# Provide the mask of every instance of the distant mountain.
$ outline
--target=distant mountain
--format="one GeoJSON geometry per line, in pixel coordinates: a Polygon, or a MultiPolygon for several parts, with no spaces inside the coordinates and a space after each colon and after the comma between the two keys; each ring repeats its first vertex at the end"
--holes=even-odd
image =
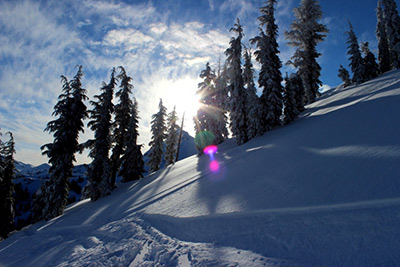
{"type": "MultiPolygon", "coordinates": [[[[15,219],[17,230],[31,223],[31,216],[32,200],[34,195],[41,185],[49,179],[48,172],[50,165],[45,163],[38,166],[34,166],[19,161],[15,161],[16,177],[13,181],[15,185],[15,219]]],[[[68,199],[69,204],[81,200],[81,190],[86,184],[86,174],[87,164],[74,166],[73,172],[73,176],[70,180],[70,193],[68,199]]]]}

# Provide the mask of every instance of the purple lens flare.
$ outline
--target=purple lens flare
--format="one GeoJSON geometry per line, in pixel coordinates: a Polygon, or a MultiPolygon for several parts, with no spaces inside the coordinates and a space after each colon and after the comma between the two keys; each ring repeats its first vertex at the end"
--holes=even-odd
{"type": "Polygon", "coordinates": [[[210,156],[210,159],[211,161],[209,165],[210,170],[214,173],[217,173],[219,170],[220,169],[219,164],[214,158],[214,154],[216,153],[218,149],[216,145],[212,145],[205,147],[203,150],[204,153],[210,156]]]}

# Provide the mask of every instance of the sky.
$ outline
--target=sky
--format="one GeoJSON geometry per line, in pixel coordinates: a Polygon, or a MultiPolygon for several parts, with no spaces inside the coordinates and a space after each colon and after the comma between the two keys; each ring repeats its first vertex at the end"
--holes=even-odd
{"type": "MultiPolygon", "coordinates": [[[[131,77],[134,88],[132,96],[137,99],[139,107],[139,143],[146,145],[143,152],[149,148],[151,115],[157,112],[160,97],[170,113],[175,105],[180,118],[186,111],[184,129],[193,135],[193,116],[197,107],[195,92],[200,81],[199,75],[208,61],[213,68],[225,60],[224,51],[228,48],[230,39],[235,35],[229,31],[238,17],[245,30],[243,44],[249,46],[249,39],[257,35],[259,10],[264,1],[228,0],[211,0],[99,1],[90,0],[74,1],[2,0],[0,4],[0,122],[1,132],[11,131],[14,135],[16,146],[16,160],[35,165],[45,163],[48,159],[41,155],[40,146],[53,141],[52,135],[44,131],[47,123],[56,118],[51,115],[62,88],[60,76],[64,75],[71,80],[77,71],[76,65],[83,65],[84,76],[82,82],[90,99],[99,94],[102,82],[109,82],[112,67],[123,66],[131,77]]],[[[318,50],[322,55],[318,60],[322,68],[321,79],[324,90],[332,88],[341,83],[336,74],[340,64],[348,68],[347,43],[348,19],[353,24],[354,30],[360,42],[369,42],[372,51],[377,53],[377,42],[375,34],[377,0],[332,1],[321,0],[320,4],[325,15],[321,21],[330,31],[325,41],[319,44],[318,50]]],[[[300,0],[277,0],[275,19],[280,31],[278,39],[281,62],[287,63],[295,49],[288,46],[284,34],[294,19],[292,9],[300,5],[300,0]]],[[[78,163],[88,163],[92,160],[85,153],[77,156],[78,163]]],[[[93,132],[88,129],[79,137],[82,142],[93,137],[93,132]]],[[[281,70],[283,74],[296,72],[292,67],[284,65],[281,70]]],[[[257,70],[258,65],[253,62],[257,70]]]]}

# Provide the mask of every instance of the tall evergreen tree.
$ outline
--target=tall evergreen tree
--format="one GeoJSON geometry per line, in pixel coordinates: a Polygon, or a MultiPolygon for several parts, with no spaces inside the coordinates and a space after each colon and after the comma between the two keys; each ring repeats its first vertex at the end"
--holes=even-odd
{"type": "Polygon", "coordinates": [[[281,84],[283,80],[280,70],[282,64],[279,58],[279,47],[277,42],[278,32],[278,27],[275,22],[274,12],[275,14],[274,4],[276,4],[276,0],[268,0],[265,6],[260,8],[262,15],[258,19],[260,22],[260,35],[252,39],[251,42],[256,45],[258,49],[255,53],[257,61],[261,64],[261,70],[259,76],[259,85],[263,90],[260,99],[262,110],[262,115],[263,131],[267,131],[281,124],[280,117],[281,117],[283,104],[282,99],[283,88],[281,84]],[[265,26],[265,34],[262,28],[265,26]]]}
{"type": "Polygon", "coordinates": [[[120,81],[120,90],[115,94],[119,99],[118,103],[115,107],[115,115],[113,140],[114,144],[112,151],[111,158],[111,184],[114,188],[115,184],[115,179],[121,165],[121,157],[124,153],[126,148],[125,141],[125,137],[127,134],[131,113],[133,103],[130,97],[133,87],[131,83],[132,79],[130,76],[128,76],[124,68],[121,66],[119,66],[120,72],[117,77],[120,81]]]}
{"type": "Polygon", "coordinates": [[[283,98],[284,102],[284,124],[288,124],[294,120],[300,112],[297,110],[296,95],[296,89],[293,77],[292,75],[290,78],[286,75],[285,79],[284,96],[283,98]]]}
{"type": "Polygon", "coordinates": [[[125,145],[126,147],[125,152],[121,159],[122,162],[121,167],[119,174],[122,178],[122,181],[125,182],[137,180],[143,177],[144,169],[144,165],[143,156],[141,150],[142,145],[137,145],[137,139],[139,135],[138,128],[139,119],[138,112],[138,105],[135,98],[132,106],[131,115],[128,127],[128,131],[125,140],[125,145]]]}
{"type": "Polygon", "coordinates": [[[364,76],[366,80],[370,80],[375,78],[378,76],[379,70],[379,66],[376,62],[376,58],[374,54],[370,51],[368,42],[363,43],[362,41],[361,46],[361,50],[364,55],[363,61],[364,65],[365,73],[364,71],[364,76]]]}
{"type": "Polygon", "coordinates": [[[246,89],[247,97],[247,112],[248,134],[248,138],[251,139],[255,137],[260,136],[264,133],[263,129],[262,118],[262,113],[261,106],[256,90],[257,92],[254,82],[254,72],[253,65],[251,61],[251,52],[247,49],[245,49],[244,60],[244,65],[243,76],[244,84],[246,89]]]}
{"type": "Polygon", "coordinates": [[[214,116],[213,111],[212,102],[213,104],[213,96],[215,91],[214,86],[214,81],[216,77],[215,71],[211,69],[210,64],[207,62],[205,70],[201,70],[200,77],[204,80],[198,84],[198,89],[196,93],[199,96],[201,105],[197,113],[197,122],[200,131],[210,131],[213,124],[215,124],[213,116],[214,116]]]}
{"type": "Polygon", "coordinates": [[[344,87],[346,87],[351,84],[351,81],[349,72],[341,65],[340,66],[340,67],[338,71],[338,77],[343,81],[344,85],[344,87]]]}
{"type": "Polygon", "coordinates": [[[116,84],[115,69],[112,69],[110,82],[107,85],[104,81],[100,90],[102,91],[101,95],[96,95],[95,97],[98,101],[91,101],[91,104],[95,107],[89,112],[91,120],[87,125],[95,132],[94,136],[93,145],[89,154],[89,155],[93,160],[88,169],[88,196],[94,201],[103,196],[109,195],[113,189],[113,185],[111,183],[111,174],[109,154],[111,146],[111,129],[112,125],[111,118],[113,111],[114,113],[113,95],[116,84]]]}
{"type": "Polygon", "coordinates": [[[34,201],[34,220],[36,221],[44,219],[48,220],[62,214],[66,205],[69,192],[69,178],[72,177],[73,162],[76,161],[75,154],[79,149],[79,145],[78,141],[79,133],[84,131],[84,126],[83,121],[88,115],[86,106],[84,102],[87,98],[86,94],[86,90],[82,88],[81,79],[83,75],[82,66],[79,66],[76,76],[69,83],[65,76],[62,76],[63,88],[63,92],[59,97],[59,101],[54,108],[53,116],[58,116],[58,119],[49,122],[45,130],[53,133],[54,139],[53,143],[46,144],[40,148],[46,151],[42,152],[49,157],[49,162],[51,166],[49,170],[50,177],[50,181],[44,185],[37,195],[34,201]]]}
{"type": "Polygon", "coordinates": [[[383,8],[383,14],[386,33],[388,39],[389,53],[390,51],[391,67],[394,69],[400,69],[400,17],[397,8],[396,2],[393,0],[381,0],[383,8]]]}
{"type": "Polygon", "coordinates": [[[178,116],[177,118],[176,110],[175,106],[172,111],[168,116],[167,125],[168,125],[167,132],[165,154],[166,165],[170,165],[174,163],[175,161],[175,157],[178,139],[178,132],[179,128],[177,124],[178,116]]]}
{"type": "Polygon", "coordinates": [[[347,44],[349,44],[347,53],[350,57],[350,61],[349,65],[353,74],[352,82],[358,84],[362,83],[366,81],[365,76],[365,68],[363,59],[361,53],[357,38],[355,33],[354,33],[352,24],[349,21],[350,30],[347,32],[348,36],[347,44]]]}
{"type": "Polygon", "coordinates": [[[390,70],[391,70],[391,58],[389,48],[388,40],[386,32],[381,1],[378,1],[377,11],[377,22],[376,33],[378,41],[378,53],[379,69],[380,73],[384,73],[390,70]]]}
{"type": "Polygon", "coordinates": [[[166,109],[163,104],[162,99],[160,99],[159,106],[159,111],[152,115],[151,128],[152,136],[151,140],[149,144],[150,148],[149,156],[149,160],[147,164],[150,168],[150,172],[153,172],[159,170],[162,159],[163,153],[163,143],[166,138],[166,127],[165,123],[166,113],[166,109]]]}
{"type": "Polygon", "coordinates": [[[228,69],[230,83],[229,87],[230,95],[230,108],[231,128],[232,132],[236,137],[236,141],[238,145],[248,142],[247,130],[246,97],[246,92],[244,88],[241,65],[242,45],[241,41],[243,37],[243,29],[240,23],[239,19],[237,19],[237,22],[231,30],[237,34],[236,38],[232,37],[230,41],[230,47],[225,52],[227,59],[229,70],[228,69]]]}
{"type": "Polygon", "coordinates": [[[329,31],[326,26],[318,22],[323,17],[323,13],[317,0],[302,0],[300,6],[294,9],[294,14],[296,19],[291,25],[291,30],[286,32],[285,33],[286,38],[291,41],[287,44],[298,48],[288,63],[299,69],[298,72],[303,81],[308,104],[315,101],[316,96],[319,95],[318,88],[323,83],[319,80],[321,68],[317,61],[317,59],[321,54],[317,52],[317,47],[318,43],[323,41],[329,31]]]}
{"type": "Polygon", "coordinates": [[[227,90],[227,84],[226,63],[224,68],[221,72],[221,67],[219,64],[217,75],[215,79],[215,88],[214,101],[215,111],[214,116],[216,119],[215,138],[214,143],[217,145],[223,142],[227,138],[229,134],[227,128],[227,123],[228,119],[227,115],[227,111],[229,108],[229,103],[228,105],[229,100],[227,90]]]}
{"type": "Polygon", "coordinates": [[[14,185],[13,180],[15,176],[14,167],[14,163],[15,145],[13,136],[11,132],[9,132],[10,139],[6,142],[2,142],[0,138],[0,238],[6,238],[11,231],[14,230],[14,218],[15,214],[14,205],[14,185]]]}

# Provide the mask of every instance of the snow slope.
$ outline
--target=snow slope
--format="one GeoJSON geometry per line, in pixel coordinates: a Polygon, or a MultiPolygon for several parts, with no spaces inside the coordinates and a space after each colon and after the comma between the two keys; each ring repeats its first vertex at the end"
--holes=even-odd
{"type": "Polygon", "coordinates": [[[69,207],[64,215],[47,222],[40,222],[14,234],[0,244],[0,265],[11,266],[138,266],[368,266],[396,266],[400,261],[400,71],[394,71],[356,87],[338,88],[327,93],[307,109],[297,121],[238,147],[230,140],[221,145],[216,156],[220,169],[216,174],[209,170],[209,160],[206,155],[190,157],[134,183],[120,184],[112,195],[94,202],[82,201],[69,207]]]}

